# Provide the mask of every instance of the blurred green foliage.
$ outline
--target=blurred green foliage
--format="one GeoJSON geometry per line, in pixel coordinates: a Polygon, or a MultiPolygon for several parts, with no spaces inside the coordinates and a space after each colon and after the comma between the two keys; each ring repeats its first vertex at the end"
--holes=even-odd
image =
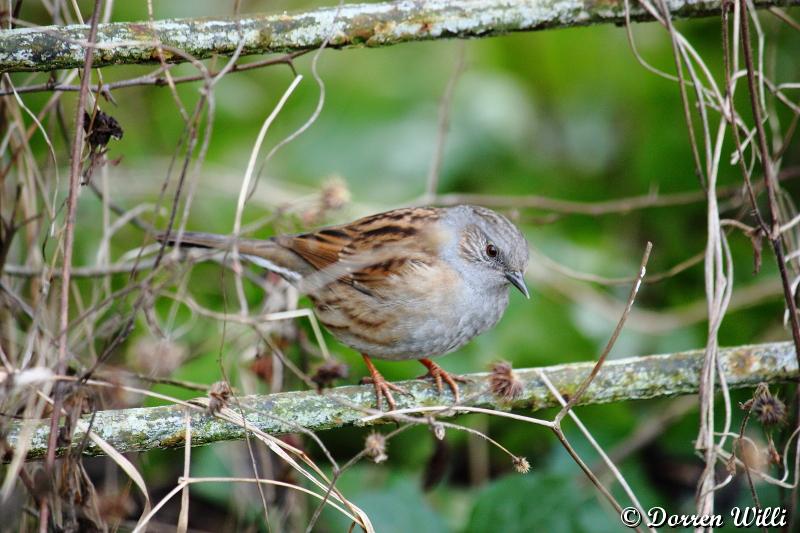
{"type": "MultiPolygon", "coordinates": [[[[484,40],[414,43],[388,48],[323,52],[318,71],[325,84],[325,106],[314,125],[267,163],[259,186],[294,187],[301,196],[313,193],[333,174],[344,178],[355,204],[330,218],[333,222],[403,204],[423,194],[436,139],[438,104],[462,49],[467,63],[452,102],[439,191],[513,195],[535,194],[570,200],[599,201],[646,194],[699,190],[676,84],[645,71],[630,51],[624,27],[605,26],[520,34],[484,40]]],[[[444,480],[427,493],[421,489],[421,479],[434,446],[426,427],[409,430],[390,442],[386,464],[361,463],[342,477],[339,487],[370,514],[380,532],[618,531],[622,526],[548,431],[503,419],[480,421],[493,438],[532,463],[531,474],[514,474],[509,458],[491,447],[469,445],[467,435],[448,430],[449,453],[444,480]],[[488,455],[481,477],[470,473],[470,464],[480,452],[488,455]]],[[[662,271],[697,253],[705,247],[705,205],[699,204],[599,216],[570,215],[547,220],[543,213],[523,211],[519,217],[530,242],[543,253],[577,270],[608,276],[633,275],[647,239],[655,244],[649,271],[662,271]]],[[[441,362],[451,372],[483,371],[492,360],[507,359],[519,368],[594,359],[606,341],[617,318],[547,285],[532,287],[532,301],[515,295],[500,326],[441,362]]],[[[220,232],[231,231],[239,185],[258,129],[292,78],[290,68],[280,66],[227,76],[215,89],[212,137],[187,229],[220,232]]],[[[115,104],[100,104],[124,126],[124,140],[110,144],[109,159],[123,158],[107,171],[112,198],[124,206],[154,201],[184,126],[168,88],[144,87],[117,91],[115,104]]],[[[210,384],[219,379],[223,363],[235,383],[242,369],[235,362],[242,349],[218,322],[201,319],[179,341],[191,348],[191,357],[172,377],[210,384]]],[[[601,445],[609,450],[664,409],[669,400],[580,408],[579,413],[601,445]]],[[[783,339],[781,297],[777,295],[727,315],[719,336],[723,345],[783,339]]],[[[650,456],[635,453],[620,464],[645,506],[662,505],[677,511],[691,509],[692,487],[676,490],[651,472],[671,468],[650,456]]],[[[657,321],[704,299],[703,270],[700,264],[675,277],[643,288],[636,307],[662,313],[643,320],[657,321]]],[[[698,348],[705,344],[707,324],[699,321],[654,335],[630,326],[618,341],[613,357],[698,348]]],[[[267,136],[268,148],[293,131],[311,115],[319,97],[308,54],[295,62],[304,79],[267,136]]],[[[208,308],[236,310],[233,279],[213,264],[198,265],[190,277],[191,294],[208,308]]],[[[253,487],[193,486],[193,496],[242,514],[228,524],[260,523],[260,502],[253,487]],[[244,501],[234,497],[240,489],[250,494],[244,501]]],[[[800,35],[770,16],[762,16],[765,31],[779,46],[771,57],[776,79],[798,81],[800,35]]],[[[693,411],[658,438],[659,450],[681,465],[700,465],[692,452],[698,421],[693,411]]],[[[720,78],[720,21],[714,18],[677,23],[720,78]]],[[[93,262],[102,228],[91,223],[102,215],[96,197],[81,195],[76,265],[93,262]]],[[[652,23],[633,27],[639,53],[660,70],[675,71],[668,35],[652,23]]],[[[761,274],[752,277],[752,251],[748,238],[731,233],[736,289],[775,277],[774,259],[766,252],[761,274]]],[[[156,4],[156,18],[229,14],[231,3],[174,1],[156,4]]],[[[218,445],[194,451],[193,475],[231,475],[238,472],[218,445]]],[[[344,460],[362,448],[365,430],[348,428],[320,435],[338,459],[344,460]]],[[[148,481],[182,463],[173,452],[152,452],[142,457],[148,481]]],[[[115,259],[143,241],[139,231],[126,227],[111,243],[115,259]]],[[[310,8],[311,2],[243,2],[244,12],[310,8]]],[[[417,376],[420,365],[408,363],[377,364],[390,380],[417,376]]],[[[117,2],[115,20],[139,20],[147,17],[143,2],[117,2]]],[[[334,353],[351,365],[351,381],[363,375],[358,355],[327,337],[334,353]]],[[[151,67],[118,67],[103,70],[105,82],[149,72],[151,67]]],[[[347,526],[340,514],[324,511],[319,531],[344,531],[347,526]]],[[[244,214],[247,222],[264,217],[269,198],[257,195],[244,214]]],[[[197,83],[178,86],[177,95],[190,111],[199,96],[197,83]]],[[[741,182],[739,167],[721,164],[720,186],[741,182]]],[[[577,450],[592,464],[597,457],[571,429],[577,450]]],[[[784,156],[784,167],[800,164],[797,142],[784,156]]],[[[762,502],[776,504],[778,492],[760,484],[762,502]]],[[[196,393],[160,385],[156,390],[183,398],[196,393]]],[[[141,324],[122,351],[126,354],[147,329],[141,324]]],[[[747,487],[739,485],[732,502],[749,503],[747,487]]],[[[621,300],[628,287],[598,288],[621,300]]],[[[45,101],[47,94],[23,98],[34,109],[45,101]]],[[[36,20],[35,6],[24,4],[22,18],[36,20]]],[[[250,303],[259,302],[261,291],[248,285],[250,303]]],[[[173,323],[184,327],[189,317],[183,308],[173,323]]],[[[175,75],[194,72],[191,66],[178,66],[175,75]]],[[[45,158],[47,151],[40,138],[33,139],[45,158]]],[[[300,220],[280,230],[302,229],[300,220]]],[[[166,316],[169,301],[156,308],[166,316]]],[[[472,425],[479,416],[459,420],[472,425]]]]}

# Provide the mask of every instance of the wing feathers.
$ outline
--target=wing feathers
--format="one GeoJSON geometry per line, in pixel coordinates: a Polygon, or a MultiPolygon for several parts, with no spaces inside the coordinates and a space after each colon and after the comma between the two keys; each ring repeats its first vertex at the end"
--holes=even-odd
{"type": "MultiPolygon", "coordinates": [[[[306,234],[279,236],[268,240],[238,239],[238,249],[241,254],[262,258],[281,267],[298,273],[312,283],[307,287],[312,294],[316,286],[323,286],[334,280],[339,280],[370,296],[384,288],[393,276],[400,276],[409,269],[426,263],[437,257],[440,240],[436,230],[440,212],[437,208],[405,208],[363,218],[346,225],[328,227],[306,234]]],[[[218,249],[231,249],[232,239],[228,236],[203,233],[185,232],[180,243],[185,245],[218,249]]],[[[174,245],[174,236],[159,235],[157,239],[174,245]]]]}

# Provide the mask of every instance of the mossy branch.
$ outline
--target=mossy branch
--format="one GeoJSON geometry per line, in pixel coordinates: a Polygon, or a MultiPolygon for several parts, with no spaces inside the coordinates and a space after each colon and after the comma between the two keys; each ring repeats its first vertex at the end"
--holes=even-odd
{"type": "MultiPolygon", "coordinates": [[[[330,37],[329,47],[338,48],[358,46],[375,47],[407,42],[446,38],[477,38],[514,32],[605,23],[623,24],[625,17],[625,1],[619,0],[598,2],[579,0],[430,0],[419,2],[405,0],[370,4],[354,4],[295,13],[250,15],[219,19],[191,18],[132,23],[122,22],[99,25],[93,67],[157,62],[159,43],[167,62],[184,62],[190,57],[203,59],[218,55],[231,56],[243,40],[242,55],[297,51],[317,48],[330,37]]],[[[89,28],[85,24],[4,30],[0,31],[0,72],[43,71],[78,67],[83,64],[89,28]]],[[[721,0],[664,0],[673,17],[698,17],[719,14],[721,0]]],[[[800,0],[753,0],[756,8],[783,5],[799,5],[800,0]]],[[[651,20],[637,1],[629,0],[632,20],[651,20]]]]}
{"type": "MultiPolygon", "coordinates": [[[[242,397],[230,407],[242,409],[249,423],[267,433],[280,434],[298,432],[299,426],[314,431],[359,424],[374,404],[374,392],[371,386],[344,386],[319,393],[304,391],[242,397]]],[[[671,396],[697,392],[703,359],[703,350],[629,358],[608,361],[582,397],[580,404],[593,404],[671,396]]],[[[144,451],[156,448],[176,448],[184,445],[185,426],[184,415],[186,406],[171,405],[159,407],[101,411],[94,414],[93,431],[120,452],[144,451]]],[[[547,367],[514,370],[523,387],[522,394],[512,403],[505,402],[491,394],[488,373],[471,374],[473,382],[462,386],[462,405],[502,409],[522,408],[535,410],[558,405],[539,376],[542,371],[565,398],[573,393],[591,370],[594,362],[582,362],[547,367]]],[[[793,344],[788,342],[745,346],[721,350],[719,355],[730,388],[752,387],[761,382],[781,382],[800,378],[793,344]]],[[[208,415],[199,405],[192,414],[192,445],[201,445],[219,441],[244,439],[243,428],[208,415]]],[[[452,397],[448,391],[440,398],[432,385],[423,381],[414,380],[401,383],[412,395],[396,395],[398,409],[452,404],[452,397]]],[[[46,453],[49,428],[48,421],[12,422],[6,440],[13,449],[17,446],[25,423],[29,431],[28,459],[39,459],[46,453]]],[[[85,455],[101,455],[102,451],[79,428],[72,437],[73,444],[88,440],[85,455]]],[[[68,449],[61,447],[57,453],[62,456],[68,449]]]]}

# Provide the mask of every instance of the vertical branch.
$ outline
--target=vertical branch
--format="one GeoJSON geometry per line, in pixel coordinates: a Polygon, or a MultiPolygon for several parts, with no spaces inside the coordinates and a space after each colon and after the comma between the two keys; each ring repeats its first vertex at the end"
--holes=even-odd
{"type": "MultiPolygon", "coordinates": [[[[60,300],[57,374],[65,375],[67,366],[67,360],[69,293],[78,190],[82,165],[81,156],[84,139],[83,117],[90,80],[93,55],[93,44],[96,40],[101,0],[95,0],[94,8],[91,16],[89,38],[85,53],[81,84],[75,118],[75,134],[72,146],[70,175],[64,243],[60,300]]],[[[54,390],[54,405],[52,414],[45,467],[47,472],[52,474],[58,437],[59,416],[63,402],[63,384],[57,383],[54,390]]],[[[40,514],[40,529],[46,530],[48,522],[47,498],[43,498],[40,514]]]]}
{"type": "MultiPolygon", "coordinates": [[[[781,234],[780,214],[777,199],[775,170],[767,144],[766,134],[763,123],[762,111],[758,98],[749,24],[749,12],[747,0],[739,0],[742,12],[742,46],[747,75],[748,88],[756,131],[757,141],[764,173],[764,181],[767,192],[771,227],[766,234],[774,251],[778,265],[786,303],[789,313],[789,320],[799,364],[800,362],[800,324],[797,313],[797,306],[786,268],[786,263],[781,234]]],[[[759,76],[763,76],[763,72],[759,72],[759,76]]]]}
{"type": "MultiPolygon", "coordinates": [[[[798,319],[796,299],[786,268],[786,261],[781,233],[780,213],[777,200],[777,183],[773,161],[767,146],[766,133],[763,124],[761,106],[758,101],[749,23],[749,7],[746,0],[740,0],[742,15],[742,45],[747,77],[749,96],[755,124],[757,140],[764,174],[764,183],[767,191],[771,228],[766,228],[763,219],[759,216],[763,231],[770,243],[776,258],[789,318],[796,355],[800,365],[800,323],[798,319]]],[[[790,504],[790,519],[793,526],[796,522],[796,504],[800,488],[796,483],[791,491],[790,504]]],[[[795,403],[797,407],[795,414],[795,422],[800,428],[800,386],[795,389],[795,403]]],[[[759,72],[760,79],[763,80],[763,72],[759,72]]],[[[754,204],[753,208],[758,212],[758,206],[754,204]]]]}

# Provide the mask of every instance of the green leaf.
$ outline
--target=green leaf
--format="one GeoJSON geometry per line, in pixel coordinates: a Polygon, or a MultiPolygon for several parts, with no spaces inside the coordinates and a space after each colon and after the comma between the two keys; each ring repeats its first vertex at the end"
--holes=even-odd
{"type": "MultiPolygon", "coordinates": [[[[365,511],[377,531],[383,533],[405,533],[418,531],[428,533],[444,533],[449,531],[443,519],[427,502],[418,484],[406,478],[397,477],[388,481],[386,485],[378,487],[363,486],[364,491],[356,495],[351,491],[345,493],[351,501],[365,511]]],[[[324,513],[332,531],[346,531],[349,521],[339,513],[328,512],[324,513]]]]}
{"type": "Polygon", "coordinates": [[[509,475],[490,485],[478,496],[465,533],[481,533],[489,531],[501,531],[505,533],[527,533],[533,531],[568,531],[573,533],[588,532],[595,533],[619,531],[621,527],[610,514],[601,508],[596,499],[586,488],[577,487],[574,476],[532,473],[525,475],[509,475]]]}

